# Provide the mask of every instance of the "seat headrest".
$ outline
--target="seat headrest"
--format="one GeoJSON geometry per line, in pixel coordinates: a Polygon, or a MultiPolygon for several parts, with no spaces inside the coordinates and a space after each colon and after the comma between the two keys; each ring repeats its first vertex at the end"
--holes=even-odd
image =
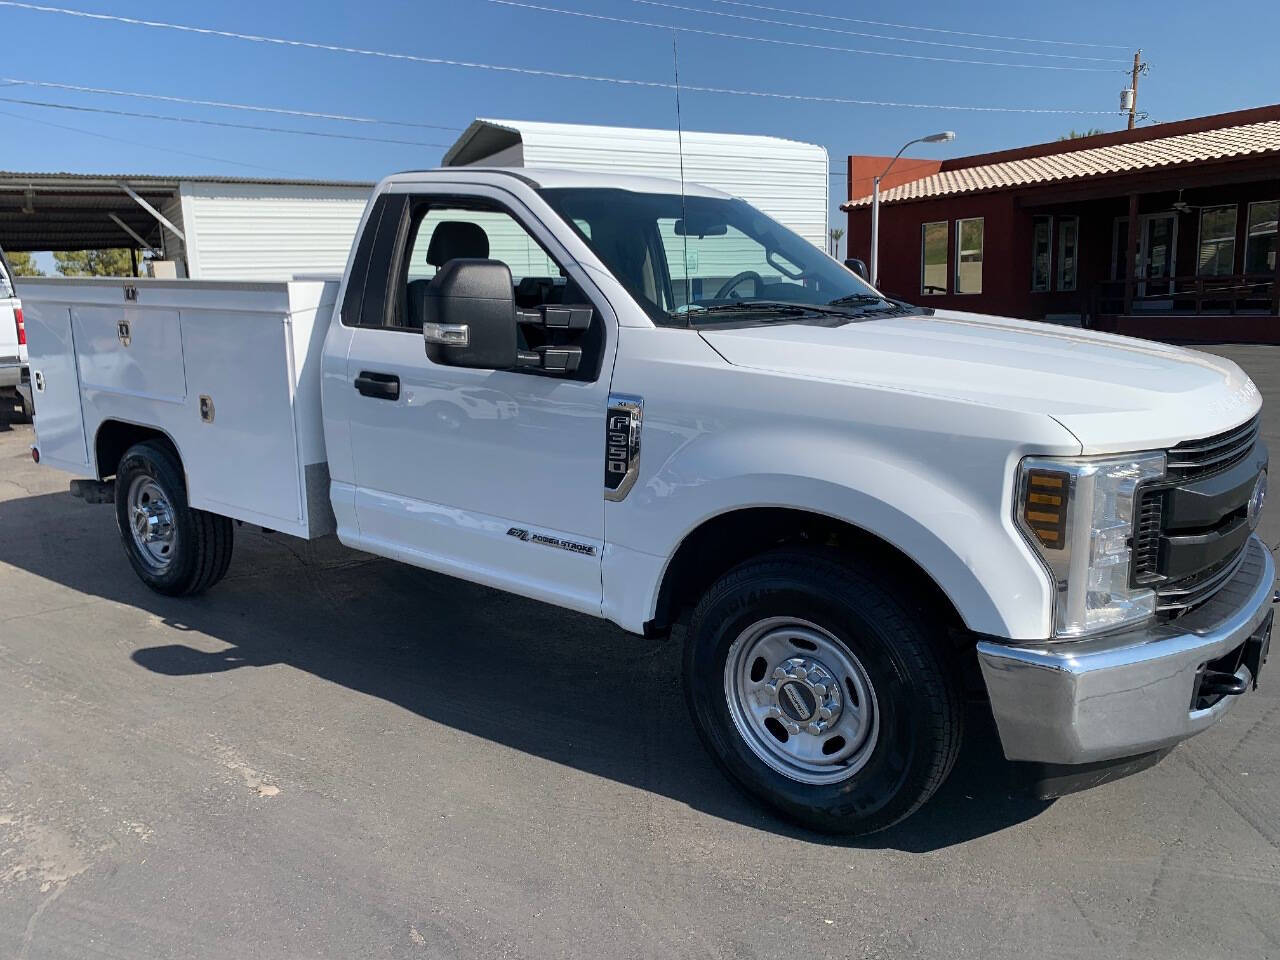
{"type": "Polygon", "coordinates": [[[477,259],[489,259],[489,240],[484,230],[475,223],[463,221],[441,221],[433,231],[426,256],[427,263],[438,268],[451,260],[460,258],[477,259]]]}

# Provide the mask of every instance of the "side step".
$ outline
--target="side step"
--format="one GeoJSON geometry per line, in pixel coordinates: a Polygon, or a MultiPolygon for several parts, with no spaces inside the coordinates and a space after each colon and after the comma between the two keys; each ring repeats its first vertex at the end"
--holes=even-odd
{"type": "Polygon", "coordinates": [[[91,504],[113,504],[115,500],[115,480],[102,481],[83,479],[70,480],[70,492],[72,496],[91,504]]]}

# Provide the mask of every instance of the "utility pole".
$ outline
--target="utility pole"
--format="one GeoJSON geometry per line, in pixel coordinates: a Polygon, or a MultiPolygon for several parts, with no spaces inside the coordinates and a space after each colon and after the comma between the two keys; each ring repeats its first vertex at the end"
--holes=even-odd
{"type": "Polygon", "coordinates": [[[1129,106],[1128,125],[1129,131],[1135,128],[1137,113],[1138,79],[1143,65],[1141,61],[1141,49],[1134,53],[1131,82],[1132,99],[1129,106]]]}

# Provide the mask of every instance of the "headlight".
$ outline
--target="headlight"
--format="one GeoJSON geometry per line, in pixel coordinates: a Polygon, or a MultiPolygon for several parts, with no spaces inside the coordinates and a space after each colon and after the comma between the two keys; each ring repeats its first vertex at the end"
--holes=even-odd
{"type": "Polygon", "coordinates": [[[1151,589],[1130,587],[1136,488],[1142,483],[1165,475],[1165,454],[1158,452],[1104,457],[1056,458],[1027,458],[1020,464],[1015,509],[1016,524],[1050,571],[1056,590],[1054,637],[1074,638],[1142,621],[1155,613],[1155,594],[1151,589]]]}

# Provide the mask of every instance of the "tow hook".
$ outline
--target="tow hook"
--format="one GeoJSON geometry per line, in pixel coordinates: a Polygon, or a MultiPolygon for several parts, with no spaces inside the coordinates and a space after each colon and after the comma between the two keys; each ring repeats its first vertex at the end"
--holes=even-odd
{"type": "Polygon", "coordinates": [[[1232,696],[1244,694],[1248,686],[1246,681],[1235,674],[1212,670],[1206,670],[1202,676],[1199,688],[1199,694],[1203,697],[1232,696]]]}

